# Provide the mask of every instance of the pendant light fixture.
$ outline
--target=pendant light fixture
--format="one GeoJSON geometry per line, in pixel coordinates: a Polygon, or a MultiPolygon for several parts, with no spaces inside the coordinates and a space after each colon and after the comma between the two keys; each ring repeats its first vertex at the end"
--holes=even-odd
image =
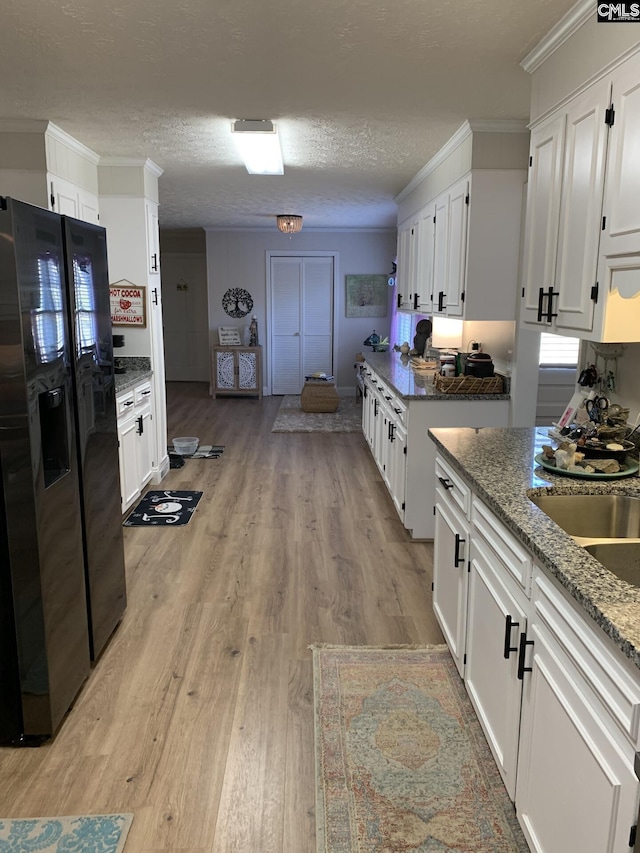
{"type": "Polygon", "coordinates": [[[300,232],[302,228],[303,218],[301,215],[282,214],[277,216],[277,226],[280,231],[286,234],[292,234],[300,232]]]}

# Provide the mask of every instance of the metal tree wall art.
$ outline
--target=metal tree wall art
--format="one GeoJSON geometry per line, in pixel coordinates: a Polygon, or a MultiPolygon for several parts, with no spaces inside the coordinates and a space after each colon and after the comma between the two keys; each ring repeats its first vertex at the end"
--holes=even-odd
{"type": "Polygon", "coordinates": [[[240,288],[230,288],[224,294],[222,298],[222,304],[225,311],[229,316],[236,318],[241,318],[247,315],[253,309],[253,300],[250,294],[247,290],[240,288]]]}

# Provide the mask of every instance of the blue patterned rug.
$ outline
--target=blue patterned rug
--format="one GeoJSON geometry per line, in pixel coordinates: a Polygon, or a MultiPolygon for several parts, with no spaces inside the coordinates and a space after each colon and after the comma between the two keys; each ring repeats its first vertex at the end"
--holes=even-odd
{"type": "Polygon", "coordinates": [[[133,814],[112,814],[108,815],[51,817],[26,819],[0,819],[0,852],[5,853],[122,853],[130,826],[133,819],[133,814]]]}

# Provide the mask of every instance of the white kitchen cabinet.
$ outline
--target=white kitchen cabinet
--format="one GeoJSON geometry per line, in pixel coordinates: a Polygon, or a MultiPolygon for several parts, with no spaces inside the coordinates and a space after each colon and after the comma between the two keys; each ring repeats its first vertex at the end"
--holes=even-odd
{"type": "Polygon", "coordinates": [[[398,229],[396,283],[396,308],[410,308],[410,291],[413,291],[415,270],[415,251],[416,241],[414,237],[414,222],[405,223],[398,229]]]}
{"type": "Polygon", "coordinates": [[[528,604],[525,590],[530,578],[531,560],[522,548],[494,517],[478,502],[474,501],[471,537],[466,648],[465,684],[510,798],[515,799],[520,716],[522,697],[522,682],[518,668],[524,649],[520,637],[526,636],[528,604]]]}
{"type": "Polygon", "coordinates": [[[636,341],[640,314],[640,214],[637,203],[640,181],[637,153],[640,143],[640,58],[636,55],[617,66],[567,103],[532,130],[523,269],[522,323],[555,333],[604,342],[636,341]]]}
{"type": "Polygon", "coordinates": [[[160,254],[159,235],[158,204],[153,201],[147,199],[145,202],[145,211],[147,238],[148,273],[152,276],[160,275],[160,254]]]}
{"type": "Polygon", "coordinates": [[[434,611],[460,675],[464,676],[467,614],[468,570],[467,564],[469,552],[470,529],[469,518],[469,489],[441,459],[437,459],[435,472],[438,483],[436,487],[434,550],[433,561],[433,605],[434,611]]]}
{"type": "Polygon", "coordinates": [[[437,264],[434,270],[433,283],[433,312],[452,317],[460,317],[464,316],[465,280],[467,253],[467,225],[470,196],[469,192],[470,180],[465,178],[455,184],[435,201],[435,230],[434,241],[437,264]]]}
{"type": "Polygon", "coordinates": [[[122,508],[123,514],[139,496],[147,483],[151,480],[155,461],[155,435],[152,412],[152,389],[150,381],[146,380],[119,395],[116,400],[122,508]]]}
{"type": "Polygon", "coordinates": [[[531,554],[470,489],[448,462],[438,456],[436,462],[439,479],[436,536],[434,544],[434,609],[511,798],[515,800],[517,816],[533,853],[603,853],[627,853],[636,826],[640,788],[633,764],[640,741],[640,685],[636,668],[628,661],[557,582],[535,563],[531,554]],[[470,556],[467,592],[464,579],[451,570],[451,553],[460,547],[454,536],[466,537],[470,556]],[[466,524],[468,500],[472,500],[471,527],[466,524]]]}
{"type": "Polygon", "coordinates": [[[596,285],[599,241],[601,229],[601,211],[608,129],[605,121],[610,89],[609,81],[601,80],[575,98],[561,111],[532,132],[530,168],[524,260],[524,296],[523,317],[526,322],[559,333],[592,332],[598,292],[596,285]]]}
{"type": "Polygon", "coordinates": [[[607,174],[603,208],[604,224],[601,252],[604,256],[640,253],[640,168],[638,153],[640,146],[640,57],[636,54],[613,71],[611,78],[612,86],[611,105],[613,112],[607,160],[607,174]]]}
{"type": "Polygon", "coordinates": [[[421,314],[431,314],[433,307],[433,289],[435,238],[435,203],[421,210],[413,230],[417,229],[417,236],[414,290],[411,308],[421,314]]]}
{"type": "Polygon", "coordinates": [[[49,206],[52,211],[94,224],[99,224],[98,205],[98,196],[69,181],[54,175],[47,174],[50,190],[49,206]]]}
{"type": "Polygon", "coordinates": [[[618,726],[612,710],[637,709],[638,691],[634,681],[585,620],[541,572],[534,579],[534,605],[530,625],[525,682],[516,795],[517,816],[533,853],[565,853],[568,849],[588,853],[629,853],[631,828],[636,825],[638,810],[638,781],[633,770],[635,742],[618,726]]]}

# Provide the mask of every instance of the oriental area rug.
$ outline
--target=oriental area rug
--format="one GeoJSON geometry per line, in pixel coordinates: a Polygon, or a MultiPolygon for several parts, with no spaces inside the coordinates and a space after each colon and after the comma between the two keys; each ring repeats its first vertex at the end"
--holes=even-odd
{"type": "Polygon", "coordinates": [[[108,815],[74,816],[22,819],[0,819],[0,850],[15,853],[122,853],[130,826],[133,819],[133,814],[112,814],[108,815]]]}
{"type": "Polygon", "coordinates": [[[300,401],[300,395],[284,395],[278,413],[272,427],[272,432],[328,432],[341,433],[362,432],[362,403],[357,397],[341,397],[337,411],[333,413],[304,412],[301,408],[300,401]]]}
{"type": "Polygon", "coordinates": [[[317,853],[425,853],[429,851],[464,853],[528,853],[528,847],[466,691],[446,646],[385,648],[313,646],[316,759],[317,853]]]}

